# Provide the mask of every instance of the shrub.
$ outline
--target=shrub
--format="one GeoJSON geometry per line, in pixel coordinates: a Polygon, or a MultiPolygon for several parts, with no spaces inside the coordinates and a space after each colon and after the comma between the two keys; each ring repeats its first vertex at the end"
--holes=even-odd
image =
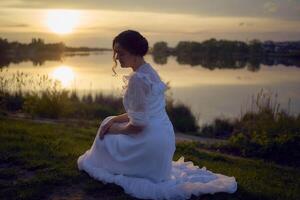
{"type": "Polygon", "coordinates": [[[234,123],[227,119],[218,118],[214,120],[212,124],[205,124],[201,129],[200,135],[207,137],[222,138],[228,138],[231,134],[233,131],[234,127],[234,123]]]}
{"type": "Polygon", "coordinates": [[[300,166],[300,114],[297,116],[290,115],[287,111],[280,109],[280,106],[276,99],[278,95],[272,96],[274,94],[261,90],[254,103],[252,102],[251,110],[248,111],[242,115],[241,119],[237,120],[234,126],[234,131],[232,136],[230,137],[228,147],[226,147],[227,151],[229,149],[244,156],[249,156],[260,157],[265,159],[272,160],[279,163],[300,166]]]}
{"type": "Polygon", "coordinates": [[[68,91],[63,90],[59,91],[56,90],[52,91],[47,90],[42,92],[41,91],[41,95],[34,93],[28,94],[26,98],[25,99],[23,110],[28,113],[33,117],[38,117],[57,118],[62,117],[69,116],[71,111],[71,105],[70,101],[68,97],[68,91]]]}
{"type": "Polygon", "coordinates": [[[182,103],[174,104],[173,100],[168,100],[166,109],[171,121],[174,126],[175,130],[181,132],[196,132],[198,129],[197,121],[195,117],[192,113],[190,109],[190,108],[183,104],[182,103]]]}

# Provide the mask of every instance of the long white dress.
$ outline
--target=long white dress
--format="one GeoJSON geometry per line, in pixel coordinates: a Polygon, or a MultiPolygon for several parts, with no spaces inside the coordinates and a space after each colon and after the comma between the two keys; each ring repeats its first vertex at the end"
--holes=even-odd
{"type": "MultiPolygon", "coordinates": [[[[106,134],[103,140],[99,139],[98,135],[101,128],[112,116],[105,118],[100,126],[91,148],[78,158],[78,168],[85,171],[92,177],[105,183],[114,183],[121,186],[126,193],[138,198],[145,199],[186,199],[190,198],[192,194],[199,195],[208,193],[225,192],[232,193],[236,191],[237,185],[235,178],[219,174],[213,173],[204,167],[200,168],[194,165],[191,161],[185,162],[183,157],[176,161],[173,161],[173,156],[176,148],[174,130],[165,109],[165,95],[166,85],[161,80],[157,73],[149,63],[145,63],[129,75],[124,77],[125,84],[125,90],[123,100],[124,107],[129,117],[129,122],[135,125],[142,125],[145,127],[142,132],[135,134],[106,134]]],[[[123,126],[127,123],[118,123],[119,126],[123,126]]]]}

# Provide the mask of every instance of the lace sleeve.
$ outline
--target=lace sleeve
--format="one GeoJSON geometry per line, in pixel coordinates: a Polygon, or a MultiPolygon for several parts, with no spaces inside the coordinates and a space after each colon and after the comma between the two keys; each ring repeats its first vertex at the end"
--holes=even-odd
{"type": "Polygon", "coordinates": [[[139,126],[144,126],[146,125],[148,121],[147,110],[147,103],[146,98],[149,92],[149,85],[148,85],[138,76],[133,75],[130,79],[128,83],[127,95],[128,105],[127,113],[131,124],[139,126]]]}

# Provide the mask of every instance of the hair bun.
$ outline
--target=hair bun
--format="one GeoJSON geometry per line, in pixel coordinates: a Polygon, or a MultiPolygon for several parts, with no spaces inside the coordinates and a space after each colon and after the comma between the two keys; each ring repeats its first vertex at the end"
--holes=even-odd
{"type": "Polygon", "coordinates": [[[132,30],[127,30],[122,32],[114,38],[113,43],[113,47],[115,43],[119,43],[122,47],[131,53],[135,55],[144,56],[147,54],[149,47],[147,39],[140,34],[139,32],[132,30]]]}

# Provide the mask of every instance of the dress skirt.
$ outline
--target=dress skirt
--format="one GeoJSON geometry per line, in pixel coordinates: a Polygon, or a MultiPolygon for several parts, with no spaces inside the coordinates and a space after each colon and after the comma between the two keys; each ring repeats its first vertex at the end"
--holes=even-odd
{"type": "MultiPolygon", "coordinates": [[[[207,170],[203,167],[194,166],[191,161],[185,162],[183,157],[176,161],[173,161],[173,156],[176,149],[175,140],[175,136],[172,124],[165,113],[163,116],[152,119],[142,132],[135,134],[106,134],[101,141],[98,136],[100,128],[113,116],[105,118],[100,126],[91,148],[78,158],[78,168],[85,171],[92,177],[97,180],[107,183],[114,183],[121,186],[127,194],[143,199],[186,199],[190,198],[192,194],[199,195],[208,193],[212,194],[218,192],[227,192],[232,193],[236,191],[237,185],[235,178],[213,173],[207,170]]],[[[127,123],[119,123],[118,126],[123,126],[127,123]]]]}

